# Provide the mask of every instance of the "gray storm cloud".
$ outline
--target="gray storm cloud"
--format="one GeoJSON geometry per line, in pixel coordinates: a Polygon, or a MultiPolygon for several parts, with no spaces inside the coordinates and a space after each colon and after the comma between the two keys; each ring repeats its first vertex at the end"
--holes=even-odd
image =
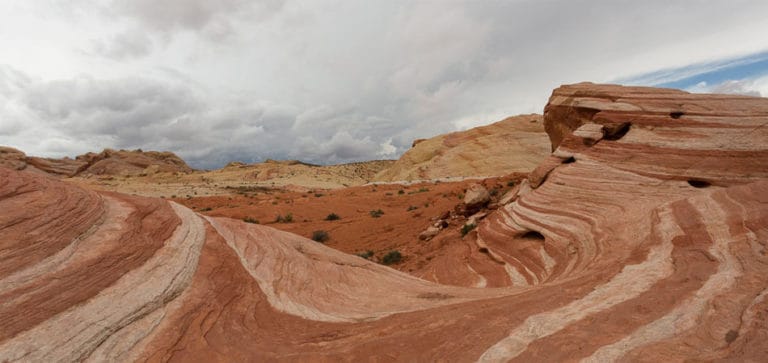
{"type": "Polygon", "coordinates": [[[411,140],[492,122],[513,114],[541,112],[552,87],[585,80],[602,82],[698,62],[767,50],[768,3],[760,1],[697,4],[660,1],[542,1],[481,2],[385,1],[290,1],[120,0],[101,2],[47,0],[35,3],[18,0],[0,4],[0,22],[13,32],[0,33],[0,48],[15,50],[0,59],[0,144],[18,147],[32,154],[51,156],[73,155],[107,147],[173,150],[197,167],[214,168],[232,160],[257,161],[269,158],[292,158],[320,164],[397,157],[411,145],[411,140]]]}

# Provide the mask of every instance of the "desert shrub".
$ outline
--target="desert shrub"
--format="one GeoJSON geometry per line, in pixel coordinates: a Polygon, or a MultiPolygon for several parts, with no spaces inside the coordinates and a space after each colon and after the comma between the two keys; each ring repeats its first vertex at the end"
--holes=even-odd
{"type": "Polygon", "coordinates": [[[515,185],[515,182],[513,181],[508,181],[506,185],[509,187],[511,187],[515,185]]]}
{"type": "Polygon", "coordinates": [[[323,196],[325,195],[321,193],[316,193],[313,195],[317,198],[319,198],[323,196]]]}
{"type": "Polygon", "coordinates": [[[378,210],[372,210],[369,212],[370,216],[374,218],[378,218],[385,213],[380,209],[376,209],[378,210]]]}
{"type": "Polygon", "coordinates": [[[338,215],[334,213],[331,213],[326,216],[325,220],[330,221],[338,220],[342,218],[338,215]]]}
{"type": "Polygon", "coordinates": [[[494,196],[498,195],[499,191],[498,189],[494,188],[490,190],[489,194],[492,196],[494,196]]]}
{"type": "Polygon", "coordinates": [[[410,211],[418,209],[418,208],[419,207],[415,206],[412,205],[408,207],[407,210],[408,211],[410,211]]]}
{"type": "Polygon", "coordinates": [[[405,194],[405,191],[401,189],[401,190],[398,191],[398,194],[401,195],[405,194]]]}
{"type": "Polygon", "coordinates": [[[203,208],[199,211],[203,212],[210,211],[213,209],[210,207],[205,207],[207,208],[203,208]]]}
{"type": "Polygon", "coordinates": [[[476,227],[477,226],[473,223],[471,224],[466,224],[462,227],[461,231],[461,235],[464,236],[476,227]]]}
{"type": "Polygon", "coordinates": [[[360,253],[357,254],[357,257],[358,256],[365,259],[369,259],[374,256],[374,252],[370,250],[367,250],[367,251],[360,253]]]}
{"type": "Polygon", "coordinates": [[[251,217],[245,217],[243,220],[244,222],[249,223],[255,224],[259,224],[259,222],[258,220],[251,217]]]}
{"type": "Polygon", "coordinates": [[[394,250],[387,253],[387,254],[382,257],[381,262],[382,264],[389,265],[398,263],[402,260],[402,256],[400,252],[396,250],[394,250]]]}
{"type": "Polygon", "coordinates": [[[311,239],[317,242],[323,243],[329,239],[329,233],[323,230],[317,230],[312,233],[311,239]]]}
{"type": "Polygon", "coordinates": [[[460,193],[456,196],[458,196],[458,199],[463,200],[464,196],[464,194],[462,193],[460,193]]]}
{"type": "Polygon", "coordinates": [[[293,216],[290,212],[285,215],[286,216],[278,215],[276,218],[275,222],[280,223],[289,223],[293,222],[293,216]]]}

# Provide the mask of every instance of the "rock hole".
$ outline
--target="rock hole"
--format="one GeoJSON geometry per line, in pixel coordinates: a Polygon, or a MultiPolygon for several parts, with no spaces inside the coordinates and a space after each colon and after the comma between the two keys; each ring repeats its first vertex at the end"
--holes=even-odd
{"type": "Polygon", "coordinates": [[[528,231],[521,236],[521,238],[527,239],[531,239],[544,241],[545,237],[540,233],[536,231],[528,231]]]}
{"type": "Polygon", "coordinates": [[[685,114],[684,112],[680,111],[672,111],[674,112],[670,112],[669,116],[674,119],[678,119],[685,114]]]}
{"type": "Polygon", "coordinates": [[[701,180],[689,180],[687,181],[689,185],[695,188],[705,188],[711,186],[711,183],[701,180]]]}
{"type": "Polygon", "coordinates": [[[565,164],[569,164],[574,162],[577,160],[572,156],[568,158],[563,160],[562,163],[565,164]]]}
{"type": "Polygon", "coordinates": [[[739,335],[737,331],[733,330],[730,330],[726,333],[725,338],[726,343],[730,343],[736,340],[737,339],[739,335]]]}
{"type": "Polygon", "coordinates": [[[632,125],[628,121],[623,123],[609,126],[604,126],[604,135],[603,139],[613,141],[618,140],[625,136],[630,129],[632,125]]]}
{"type": "Polygon", "coordinates": [[[479,252],[487,254],[488,252],[489,254],[489,252],[488,248],[484,247],[480,247],[482,248],[479,248],[479,252]]]}

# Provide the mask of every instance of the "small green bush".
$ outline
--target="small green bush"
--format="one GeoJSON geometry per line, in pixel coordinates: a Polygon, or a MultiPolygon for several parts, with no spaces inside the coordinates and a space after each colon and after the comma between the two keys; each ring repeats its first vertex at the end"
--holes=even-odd
{"type": "Polygon", "coordinates": [[[380,209],[376,209],[378,210],[372,210],[369,212],[370,216],[374,218],[378,218],[385,213],[380,209]]]}
{"type": "Polygon", "coordinates": [[[210,207],[205,207],[207,208],[203,208],[199,211],[203,212],[210,211],[213,209],[210,207]]]}
{"type": "Polygon", "coordinates": [[[259,221],[256,219],[250,217],[246,217],[242,220],[245,221],[243,222],[255,224],[259,224],[259,221]]]}
{"type": "Polygon", "coordinates": [[[508,181],[506,185],[509,187],[511,187],[515,185],[515,182],[513,181],[508,181]]]}
{"type": "Polygon", "coordinates": [[[322,230],[317,230],[312,233],[311,239],[317,242],[323,243],[329,239],[329,235],[326,231],[322,230]]]}
{"type": "Polygon", "coordinates": [[[461,231],[461,235],[464,236],[467,234],[477,226],[473,223],[471,224],[466,224],[462,227],[461,231]]]}
{"type": "Polygon", "coordinates": [[[331,213],[326,216],[325,220],[330,221],[338,220],[342,218],[338,215],[334,213],[331,213]]]}
{"type": "Polygon", "coordinates": [[[385,265],[389,265],[398,263],[402,260],[402,256],[400,252],[396,250],[394,250],[387,253],[387,254],[382,257],[381,263],[385,265]]]}

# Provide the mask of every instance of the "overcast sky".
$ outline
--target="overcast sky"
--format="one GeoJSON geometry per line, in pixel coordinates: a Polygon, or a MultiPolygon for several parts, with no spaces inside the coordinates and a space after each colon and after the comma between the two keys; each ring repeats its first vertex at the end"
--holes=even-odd
{"type": "Polygon", "coordinates": [[[514,114],[541,112],[553,87],[583,81],[672,86],[697,91],[737,92],[768,97],[768,1],[434,1],[352,0],[348,1],[142,0],[91,1],[79,0],[0,0],[0,145],[14,146],[32,155],[59,157],[110,148],[173,150],[195,167],[213,168],[232,160],[251,162],[268,158],[297,159],[325,164],[368,159],[397,158],[415,139],[489,123],[514,114]]]}

